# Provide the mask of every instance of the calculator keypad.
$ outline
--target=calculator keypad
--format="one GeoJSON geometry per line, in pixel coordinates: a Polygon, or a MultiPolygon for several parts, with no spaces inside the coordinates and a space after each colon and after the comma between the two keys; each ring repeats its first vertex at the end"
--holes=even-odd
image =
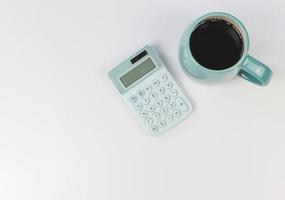
{"type": "Polygon", "coordinates": [[[129,99],[131,103],[136,103],[137,101],[137,96],[135,95],[131,95],[129,99]]]}
{"type": "Polygon", "coordinates": [[[140,110],[143,108],[143,104],[141,103],[137,103],[139,104],[135,105],[135,109],[140,110]]]}
{"type": "Polygon", "coordinates": [[[142,110],[141,112],[140,110],[140,115],[143,119],[144,118],[148,116],[148,112],[146,110],[142,110]]]}
{"type": "Polygon", "coordinates": [[[155,79],[152,81],[152,85],[156,87],[158,87],[160,84],[159,80],[155,79]]]}
{"type": "Polygon", "coordinates": [[[152,125],[153,121],[153,119],[151,118],[146,118],[145,123],[148,125],[152,125]]]}
{"type": "Polygon", "coordinates": [[[167,79],[167,75],[166,74],[162,74],[160,77],[161,82],[162,81],[166,81],[167,79]]]}
{"type": "Polygon", "coordinates": [[[139,90],[138,92],[138,96],[143,97],[145,95],[145,91],[143,90],[139,90]]]}
{"type": "Polygon", "coordinates": [[[168,81],[167,81],[164,86],[166,86],[164,87],[168,89],[172,88],[172,84],[173,86],[172,82],[168,81]]]}
{"type": "Polygon", "coordinates": [[[130,95],[129,100],[134,106],[134,110],[138,113],[139,117],[152,134],[159,134],[159,132],[168,127],[173,126],[173,122],[179,121],[183,114],[189,110],[188,106],[184,99],[183,95],[179,93],[178,87],[174,81],[163,72],[156,80],[156,78],[149,81],[144,85],[137,90],[136,89],[136,93],[130,95]]]}
{"type": "Polygon", "coordinates": [[[146,92],[148,92],[152,90],[152,86],[150,85],[146,85],[144,88],[146,92]]]}
{"type": "Polygon", "coordinates": [[[150,99],[147,97],[146,97],[142,100],[143,104],[147,105],[148,103],[149,105],[150,99]]]}

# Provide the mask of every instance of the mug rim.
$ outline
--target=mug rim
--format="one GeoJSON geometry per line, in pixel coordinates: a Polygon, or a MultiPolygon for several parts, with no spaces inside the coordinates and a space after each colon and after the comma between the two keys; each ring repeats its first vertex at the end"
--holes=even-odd
{"type": "Polygon", "coordinates": [[[249,44],[249,38],[248,33],[245,27],[241,21],[239,19],[232,15],[228,13],[224,12],[210,12],[199,17],[191,23],[189,27],[188,26],[188,31],[187,36],[188,34],[187,41],[188,48],[186,48],[188,54],[192,56],[191,57],[192,61],[197,65],[208,71],[216,73],[229,71],[239,66],[243,63],[246,58],[248,54],[249,44]],[[192,33],[195,29],[199,23],[207,19],[208,18],[213,18],[211,17],[215,17],[223,19],[233,24],[238,30],[242,36],[243,42],[243,52],[241,57],[237,63],[230,67],[222,70],[215,70],[204,67],[204,66],[197,62],[195,58],[194,58],[190,49],[190,38],[192,33]]]}

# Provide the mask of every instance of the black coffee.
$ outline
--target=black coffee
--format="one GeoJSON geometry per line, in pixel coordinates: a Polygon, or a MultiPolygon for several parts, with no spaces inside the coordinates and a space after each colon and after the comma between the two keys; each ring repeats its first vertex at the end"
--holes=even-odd
{"type": "Polygon", "coordinates": [[[232,24],[224,20],[220,19],[210,19],[201,23],[197,27],[192,33],[190,37],[190,49],[193,56],[198,63],[207,68],[214,70],[221,70],[229,68],[238,62],[242,55],[243,51],[243,41],[240,33],[236,30],[232,24]]]}

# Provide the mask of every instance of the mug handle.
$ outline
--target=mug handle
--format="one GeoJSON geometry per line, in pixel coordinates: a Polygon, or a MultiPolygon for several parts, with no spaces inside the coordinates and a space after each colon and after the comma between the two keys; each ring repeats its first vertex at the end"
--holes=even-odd
{"type": "Polygon", "coordinates": [[[248,54],[245,60],[240,67],[238,75],[247,80],[250,82],[251,82],[260,86],[266,86],[269,82],[271,78],[272,74],[272,70],[264,64],[259,61],[253,57],[249,55],[248,54]]]}

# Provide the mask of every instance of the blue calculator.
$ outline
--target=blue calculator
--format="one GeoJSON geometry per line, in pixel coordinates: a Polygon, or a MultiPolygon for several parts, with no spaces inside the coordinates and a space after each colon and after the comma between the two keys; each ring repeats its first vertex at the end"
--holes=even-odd
{"type": "Polygon", "coordinates": [[[165,132],[175,126],[189,115],[192,110],[192,106],[189,100],[175,81],[163,63],[154,49],[150,46],[146,46],[129,58],[114,68],[108,73],[109,77],[118,90],[120,94],[140,124],[148,135],[153,136],[157,136],[165,132]]]}

